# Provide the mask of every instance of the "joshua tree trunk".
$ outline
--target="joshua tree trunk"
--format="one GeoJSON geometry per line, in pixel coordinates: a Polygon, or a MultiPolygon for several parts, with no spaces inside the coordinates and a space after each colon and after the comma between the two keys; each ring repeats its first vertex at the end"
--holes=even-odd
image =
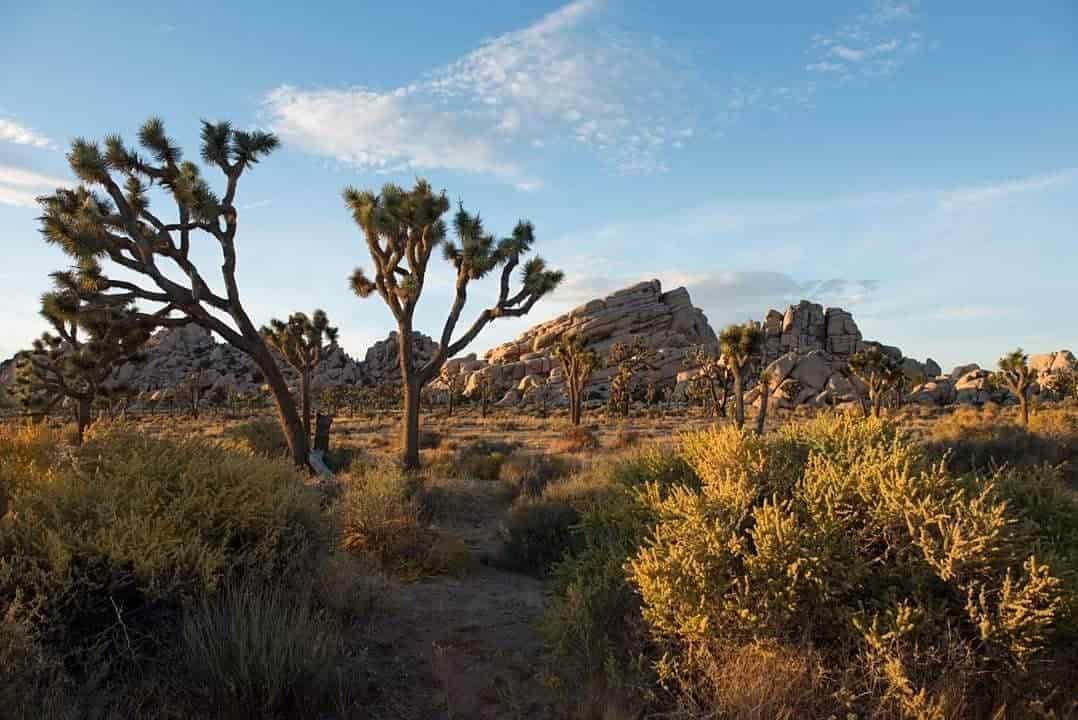
{"type": "Polygon", "coordinates": [[[311,379],[311,370],[306,368],[301,371],[300,383],[301,385],[302,425],[305,438],[310,442],[311,434],[311,417],[312,409],[310,381],[311,379]]]}
{"type": "Polygon", "coordinates": [[[1029,421],[1030,415],[1028,391],[1018,395],[1023,426],[1027,429],[1029,426],[1029,421]]]}
{"type": "Polygon", "coordinates": [[[453,414],[454,405],[453,396],[454,394],[452,388],[450,388],[447,393],[447,413],[450,418],[453,414]]]}
{"type": "Polygon", "coordinates": [[[398,341],[398,354],[403,383],[402,388],[402,400],[404,407],[401,432],[402,454],[402,465],[407,470],[414,470],[420,468],[419,441],[419,426],[422,386],[419,381],[418,373],[413,364],[412,328],[410,323],[400,322],[399,326],[398,341]]]}
{"type": "Polygon", "coordinates": [[[582,418],[581,405],[581,391],[572,381],[568,381],[570,413],[571,424],[574,426],[579,426],[582,418]]]}
{"type": "Polygon", "coordinates": [[[882,391],[878,390],[871,393],[872,413],[873,417],[879,419],[881,416],[883,396],[882,391]]]}
{"type": "Polygon", "coordinates": [[[757,434],[762,436],[764,433],[770,393],[770,379],[765,376],[760,379],[761,394],[760,395],[760,406],[756,421],[756,430],[757,434]]]}
{"type": "Polygon", "coordinates": [[[742,369],[738,368],[734,373],[733,381],[734,387],[733,387],[735,406],[735,426],[740,429],[744,427],[745,420],[744,398],[743,387],[742,369]]]}
{"type": "Polygon", "coordinates": [[[296,467],[309,467],[309,435],[305,434],[303,422],[297,410],[284,377],[270,351],[263,346],[260,350],[256,349],[252,356],[262,373],[274,396],[281,425],[285,431],[286,439],[293,461],[296,467]]]}
{"type": "Polygon", "coordinates": [[[402,433],[402,464],[407,471],[420,468],[419,443],[419,423],[421,391],[414,379],[410,378],[404,387],[403,396],[404,409],[402,433]]]}
{"type": "Polygon", "coordinates": [[[85,429],[89,426],[91,419],[91,399],[87,398],[81,398],[77,400],[76,411],[77,436],[76,441],[77,445],[81,446],[83,442],[85,429]]]}

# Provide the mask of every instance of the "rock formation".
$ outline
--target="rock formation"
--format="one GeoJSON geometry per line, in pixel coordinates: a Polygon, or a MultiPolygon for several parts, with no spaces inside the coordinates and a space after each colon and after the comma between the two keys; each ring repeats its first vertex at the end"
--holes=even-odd
{"type": "MultiPolygon", "coordinates": [[[[825,308],[819,304],[803,300],[796,305],[789,306],[784,313],[774,310],[768,312],[762,324],[765,335],[763,359],[766,371],[772,376],[772,392],[770,401],[773,407],[786,408],[808,403],[818,405],[852,402],[857,400],[858,392],[844,372],[850,356],[873,345],[900,363],[905,374],[912,383],[921,382],[939,375],[940,367],[931,359],[922,362],[904,356],[900,348],[865,340],[851,313],[840,308],[825,308]]],[[[757,402],[757,390],[752,390],[747,398],[757,402]]],[[[691,378],[691,371],[684,379],[691,378]]]]}
{"type": "MultiPolygon", "coordinates": [[[[516,339],[491,349],[481,361],[474,355],[449,361],[446,372],[467,374],[465,394],[471,396],[477,393],[485,376],[492,379],[503,405],[512,405],[542,388],[554,404],[564,402],[562,369],[559,362],[552,358],[552,349],[561,338],[575,334],[582,335],[590,348],[604,356],[615,343],[626,343],[639,339],[654,352],[655,363],[649,379],[660,384],[673,385],[690,349],[700,345],[717,348],[717,339],[703,312],[693,306],[687,289],[679,288],[664,293],[659,280],[651,280],[620,290],[604,298],[590,301],[554,319],[532,327],[516,339]]],[[[614,368],[599,368],[593,373],[585,390],[585,398],[602,399],[607,396],[614,368]]]]}

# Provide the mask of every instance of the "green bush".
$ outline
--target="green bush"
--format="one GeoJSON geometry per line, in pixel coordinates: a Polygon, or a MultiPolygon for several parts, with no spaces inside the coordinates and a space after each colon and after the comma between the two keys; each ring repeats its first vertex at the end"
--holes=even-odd
{"type": "Polygon", "coordinates": [[[639,596],[626,580],[624,565],[643,541],[656,518],[645,503],[648,491],[662,495],[674,487],[697,487],[700,481],[679,452],[663,447],[647,447],[627,457],[595,466],[590,471],[548,487],[544,496],[570,499],[582,512],[569,553],[552,568],[549,577],[551,592],[544,618],[543,631],[553,681],[570,716],[583,718],[629,717],[654,699],[655,692],[648,633],[640,614],[639,596]]]}
{"type": "Polygon", "coordinates": [[[498,479],[512,496],[524,495],[537,498],[549,484],[570,474],[574,465],[562,457],[533,453],[523,453],[510,456],[504,460],[499,469],[498,479]]]}
{"type": "MultiPolygon", "coordinates": [[[[769,643],[775,648],[802,649],[830,670],[826,679],[814,678],[815,712],[880,717],[1028,717],[1040,711],[1070,712],[1067,684],[1073,681],[1074,602],[1072,534],[1078,513],[1073,497],[1047,491],[1013,475],[954,477],[885,422],[830,416],[790,428],[770,439],[728,428],[688,438],[684,452],[703,480],[700,489],[674,488],[668,493],[647,492],[645,505],[659,520],[627,566],[629,578],[643,600],[642,614],[657,649],[659,679],[679,692],[679,706],[691,716],[745,716],[745,707],[729,707],[738,673],[729,671],[733,651],[769,643]]],[[[790,672],[808,672],[804,663],[792,663],[790,672]]],[[[775,710],[796,715],[800,706],[775,710]]]]}
{"type": "Polygon", "coordinates": [[[307,717],[327,711],[343,698],[347,682],[344,674],[347,662],[339,640],[340,626],[329,616],[318,611],[308,594],[289,592],[260,583],[243,582],[230,584],[220,593],[192,605],[184,614],[182,630],[182,653],[189,680],[197,690],[209,715],[221,718],[250,718],[307,717]]]}
{"type": "Polygon", "coordinates": [[[500,529],[503,542],[502,564],[518,570],[541,572],[561,557],[569,545],[572,538],[572,528],[579,520],[580,514],[571,504],[535,498],[522,497],[513,503],[503,520],[500,529]]]}
{"type": "Polygon", "coordinates": [[[423,491],[418,478],[408,476],[394,463],[359,468],[343,480],[344,488],[337,508],[342,535],[342,547],[357,555],[377,561],[386,570],[409,579],[425,575],[445,573],[459,574],[471,570],[474,564],[466,545],[462,541],[441,535],[426,524],[423,491]]]}
{"type": "MultiPolygon", "coordinates": [[[[9,511],[0,521],[0,608],[7,609],[12,621],[27,626],[45,653],[63,659],[66,668],[80,676],[130,665],[168,651],[181,606],[197,597],[213,593],[231,577],[279,579],[311,571],[328,544],[316,491],[305,487],[288,464],[237,454],[201,441],[163,441],[97,424],[78,454],[61,454],[18,466],[17,492],[11,497],[9,511]]],[[[27,436],[20,452],[38,455],[34,437],[27,436]]]]}
{"type": "Polygon", "coordinates": [[[262,418],[241,423],[228,428],[224,433],[226,447],[231,447],[243,450],[262,457],[272,458],[285,457],[288,453],[287,441],[278,421],[266,418],[262,418]]]}
{"type": "Polygon", "coordinates": [[[1022,426],[1015,417],[1000,417],[999,413],[986,409],[961,408],[933,425],[927,448],[932,456],[947,459],[950,468],[957,473],[976,471],[987,472],[1004,465],[1015,467],[1033,467],[1044,464],[1060,465],[1068,482],[1074,485],[1078,480],[1078,413],[1070,408],[1041,409],[1031,416],[1029,428],[1022,426]]]}

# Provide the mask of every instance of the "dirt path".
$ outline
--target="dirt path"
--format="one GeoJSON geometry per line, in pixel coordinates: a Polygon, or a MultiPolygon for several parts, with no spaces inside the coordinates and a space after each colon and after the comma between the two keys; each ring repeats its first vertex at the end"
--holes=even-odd
{"type": "MultiPolygon", "coordinates": [[[[543,611],[543,588],[541,580],[483,564],[475,572],[458,577],[434,577],[411,583],[393,583],[382,600],[370,629],[371,667],[377,669],[373,681],[378,699],[371,716],[380,720],[403,720],[555,718],[547,692],[542,683],[541,641],[536,626],[543,611]]],[[[498,517],[505,506],[479,490],[468,504],[469,512],[446,521],[439,530],[463,539],[476,559],[496,555],[498,517]]]]}

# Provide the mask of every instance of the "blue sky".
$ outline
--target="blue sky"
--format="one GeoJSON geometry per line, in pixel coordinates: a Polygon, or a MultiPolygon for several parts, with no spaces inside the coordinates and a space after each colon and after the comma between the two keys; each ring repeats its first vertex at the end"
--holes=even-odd
{"type": "MultiPolygon", "coordinates": [[[[377,187],[423,176],[484,216],[490,229],[507,234],[519,217],[535,222],[540,253],[568,273],[565,285],[524,320],[498,321],[473,346],[480,351],[580,302],[638,280],[657,276],[668,287],[685,284],[716,327],[806,298],[851,309],[865,334],[949,365],[966,361],[989,363],[1016,344],[1036,353],[1078,345],[1078,315],[1072,312],[1078,242],[1078,8],[1072,0],[1032,2],[873,0],[738,3],[581,0],[577,2],[331,3],[304,4],[223,3],[211,10],[178,3],[62,3],[9,0],[0,9],[0,241],[8,252],[0,270],[0,356],[8,356],[45,328],[35,314],[37,298],[65,258],[37,235],[33,197],[71,179],[62,153],[70,139],[119,132],[131,138],[145,117],[158,114],[193,157],[200,118],[276,130],[284,147],[247,176],[240,190],[240,284],[255,320],[323,306],[341,328],[344,347],[357,356],[393,327],[388,310],[377,300],[358,301],[348,291],[347,276],[364,258],[364,246],[339,197],[343,186],[377,187]]],[[[419,313],[419,327],[436,336],[449,298],[450,275],[440,271],[419,313]]],[[[477,314],[489,292],[472,290],[469,311],[477,314]]],[[[208,246],[201,258],[209,268],[218,262],[208,246]]]]}

